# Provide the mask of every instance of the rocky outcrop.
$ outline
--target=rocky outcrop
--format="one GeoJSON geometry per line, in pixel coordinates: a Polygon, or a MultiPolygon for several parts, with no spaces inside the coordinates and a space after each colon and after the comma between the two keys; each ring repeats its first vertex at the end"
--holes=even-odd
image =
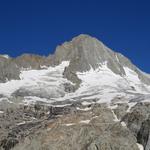
{"type": "Polygon", "coordinates": [[[149,150],[150,148],[150,118],[144,121],[143,122],[139,131],[137,135],[137,139],[138,143],[140,143],[144,146],[145,150],[149,150]]]}
{"type": "Polygon", "coordinates": [[[62,107],[49,106],[38,104],[31,106],[20,106],[11,110],[8,110],[1,115],[0,118],[2,123],[0,130],[0,148],[3,150],[11,150],[9,149],[18,150],[40,150],[44,149],[51,150],[77,150],[112,150],[120,149],[131,150],[138,150],[136,137],[132,134],[128,128],[122,126],[121,122],[115,120],[115,117],[111,109],[104,104],[98,104],[82,105],[80,102],[70,105],[62,107]]]}
{"type": "Polygon", "coordinates": [[[144,146],[144,150],[149,150],[150,148],[150,138],[149,140],[150,134],[150,103],[146,102],[140,102],[132,106],[130,110],[128,106],[128,105],[132,105],[129,103],[130,104],[123,103],[118,105],[118,107],[113,110],[114,112],[120,120],[132,133],[137,139],[137,142],[144,146]]]}
{"type": "Polygon", "coordinates": [[[137,139],[138,143],[142,144],[144,146],[145,150],[149,150],[150,148],[149,138],[150,134],[150,126],[149,122],[150,118],[150,103],[139,103],[135,105],[131,110],[131,112],[127,113],[122,119],[122,121],[124,121],[129,129],[133,132],[133,133],[137,139]]]}
{"type": "Polygon", "coordinates": [[[90,150],[101,150],[105,149],[110,150],[122,149],[129,150],[138,150],[137,143],[142,144],[145,150],[150,150],[149,136],[150,138],[150,118],[149,103],[138,103],[129,110],[128,111],[129,107],[127,103],[122,103],[117,106],[113,106],[109,107],[105,104],[88,103],[83,105],[81,101],[73,102],[64,106],[63,102],[61,106],[57,107],[57,103],[54,103],[54,106],[48,106],[44,104],[38,103],[33,105],[25,106],[20,104],[15,106],[3,109],[1,108],[2,113],[0,115],[0,149],[4,150],[8,150],[12,149],[17,150],[43,150],[41,149],[53,150],[57,149],[64,150],[81,149],[90,150]]]}
{"type": "Polygon", "coordinates": [[[20,70],[19,68],[14,62],[12,58],[6,59],[8,58],[0,57],[0,82],[5,82],[12,79],[19,79],[20,70]]]}

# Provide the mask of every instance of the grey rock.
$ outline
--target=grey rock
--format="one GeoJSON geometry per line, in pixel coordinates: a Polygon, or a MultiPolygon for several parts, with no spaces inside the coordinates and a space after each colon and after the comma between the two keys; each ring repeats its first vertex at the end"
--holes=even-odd
{"type": "Polygon", "coordinates": [[[128,128],[134,135],[137,139],[137,142],[143,145],[145,150],[149,150],[150,148],[150,142],[149,138],[150,134],[150,126],[149,122],[150,118],[150,104],[148,103],[139,103],[133,107],[129,113],[128,113],[123,117],[122,118],[122,122],[123,120],[126,124],[128,128]]]}
{"type": "Polygon", "coordinates": [[[140,143],[144,146],[145,150],[149,150],[150,148],[150,117],[149,119],[144,121],[142,124],[140,129],[137,135],[137,139],[138,143],[140,143]]]}
{"type": "Polygon", "coordinates": [[[13,59],[9,58],[11,59],[8,59],[0,58],[0,82],[6,82],[8,80],[15,79],[19,79],[19,76],[18,75],[20,74],[20,70],[18,66],[14,63],[13,59]]]}
{"type": "Polygon", "coordinates": [[[59,63],[65,60],[66,60],[70,61],[70,65],[66,68],[67,72],[67,76],[66,77],[72,81],[74,81],[74,75],[72,79],[69,74],[73,74],[77,72],[84,72],[90,70],[91,68],[95,69],[107,62],[107,66],[115,73],[120,75],[124,77],[125,73],[124,67],[127,67],[135,71],[141,80],[142,81],[146,84],[150,84],[150,77],[149,77],[140,71],[137,67],[133,65],[131,61],[121,54],[113,51],[107,47],[101,42],[94,38],[88,35],[80,35],[77,37],[73,38],[71,42],[66,42],[60,46],[57,47],[56,50],[54,58],[55,58],[55,61],[59,63]]]}
{"type": "Polygon", "coordinates": [[[126,115],[128,107],[129,107],[127,103],[121,103],[116,105],[118,105],[118,107],[114,109],[113,110],[115,114],[116,114],[118,119],[120,120],[126,115]]]}
{"type": "MultiPolygon", "coordinates": [[[[63,108],[51,107],[48,108],[51,115],[58,116],[54,118],[47,115],[48,118],[42,119],[41,122],[39,117],[38,122],[32,122],[18,125],[13,127],[10,131],[7,137],[4,141],[8,141],[3,145],[10,148],[9,144],[5,144],[9,142],[9,138],[13,139],[13,141],[18,140],[13,146],[14,146],[13,150],[59,150],[57,149],[64,150],[107,150],[114,150],[118,149],[131,150],[138,150],[136,143],[136,139],[128,129],[123,127],[118,121],[118,123],[114,122],[113,117],[112,110],[108,109],[106,105],[102,104],[96,104],[92,105],[90,111],[75,110],[74,112],[70,112],[74,109],[70,105],[63,108]],[[92,120],[88,123],[81,123],[81,121],[86,120],[90,120],[88,119],[92,120]],[[72,125],[67,125],[68,123],[72,123],[72,125]]],[[[42,106],[38,104],[31,108],[28,105],[26,109],[22,109],[28,113],[33,111],[37,113],[41,111],[47,110],[46,106],[42,106]]],[[[1,143],[4,143],[2,139],[1,143]]],[[[81,108],[82,106],[77,105],[81,108]]]]}
{"type": "Polygon", "coordinates": [[[46,60],[46,57],[37,55],[29,54],[24,54],[20,56],[19,56],[14,60],[15,62],[19,67],[20,68],[26,68],[30,69],[30,68],[34,69],[38,69],[37,70],[41,68],[42,63],[45,58],[46,60]]]}

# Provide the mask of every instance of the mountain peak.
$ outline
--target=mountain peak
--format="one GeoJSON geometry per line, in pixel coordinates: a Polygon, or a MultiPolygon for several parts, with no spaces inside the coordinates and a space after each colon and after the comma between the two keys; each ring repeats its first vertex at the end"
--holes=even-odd
{"type": "Polygon", "coordinates": [[[80,34],[76,36],[72,39],[79,39],[90,38],[94,38],[90,35],[88,34],[80,34]]]}
{"type": "Polygon", "coordinates": [[[72,39],[72,41],[78,41],[78,42],[82,41],[86,39],[91,39],[95,38],[90,35],[86,34],[81,34],[77,36],[72,39]]]}
{"type": "Polygon", "coordinates": [[[68,70],[75,73],[78,72],[85,72],[90,70],[91,68],[95,70],[96,69],[106,63],[108,68],[113,72],[119,75],[124,76],[126,75],[125,70],[124,68],[127,67],[133,70],[137,73],[138,77],[146,83],[150,83],[150,81],[135,65],[134,66],[130,60],[121,54],[115,52],[102,43],[102,42],[95,38],[89,35],[85,34],[82,34],[74,38],[70,41],[64,43],[56,48],[56,50],[54,58],[55,62],[61,63],[63,61],[70,61],[70,63],[66,70],[68,75],[68,70]]]}
{"type": "Polygon", "coordinates": [[[0,149],[28,150],[37,149],[37,144],[39,150],[44,149],[60,149],[64,150],[68,149],[86,149],[90,150],[103,148],[108,150],[113,149],[118,149],[138,150],[137,141],[144,146],[138,144],[139,148],[144,150],[145,147],[150,150],[150,140],[144,137],[150,137],[150,93],[150,76],[142,72],[135,66],[124,56],[111,50],[101,42],[91,36],[82,34],[63,44],[57,47],[55,54],[47,57],[29,54],[25,54],[15,58],[8,58],[0,55],[0,123],[0,149]]]}
{"type": "Polygon", "coordinates": [[[85,71],[91,69],[88,67],[89,65],[92,66],[94,68],[96,68],[98,63],[103,62],[104,60],[104,55],[108,55],[105,53],[112,53],[112,51],[105,47],[105,45],[101,42],[97,40],[97,39],[85,34],[82,34],[78,36],[73,38],[71,41],[67,42],[64,43],[56,48],[55,57],[55,58],[61,62],[64,60],[70,60],[68,61],[77,60],[82,60],[82,63],[86,63],[87,65],[87,67],[81,69],[78,71],[85,71]]]}
{"type": "Polygon", "coordinates": [[[30,55],[26,54],[16,58],[12,59],[8,59],[8,61],[5,57],[5,60],[1,58],[2,59],[0,60],[5,62],[1,64],[1,70],[3,70],[2,73],[0,81],[5,81],[7,76],[8,81],[10,79],[18,79],[19,77],[20,68],[40,69],[42,65],[43,66],[55,66],[60,64],[64,61],[69,61],[69,66],[67,67],[66,68],[64,73],[65,77],[72,81],[72,76],[77,82],[76,78],[76,75],[74,75],[78,72],[86,72],[92,69],[95,70],[100,67],[104,64],[106,64],[109,69],[114,73],[121,76],[125,76],[126,74],[124,67],[125,68],[126,67],[132,70],[137,73],[138,77],[146,84],[150,84],[150,78],[142,72],[134,65],[133,65],[131,61],[124,56],[120,54],[115,52],[109,48],[100,41],[98,39],[86,34],[80,34],[72,39],[71,41],[63,43],[62,45],[57,46],[55,53],[55,54],[48,57],[44,57],[35,55],[30,55]],[[17,71],[10,71],[10,64],[9,66],[7,65],[11,63],[12,67],[11,68],[16,68],[17,71]],[[71,74],[71,77],[67,77],[70,76],[71,74]]]}
{"type": "Polygon", "coordinates": [[[81,34],[73,38],[72,39],[72,40],[68,42],[66,42],[63,44],[69,43],[73,43],[71,44],[78,45],[79,44],[84,45],[90,42],[92,43],[90,44],[94,43],[93,44],[97,42],[100,44],[104,45],[101,41],[94,37],[90,35],[86,34],[81,34]]]}
{"type": "MultiPolygon", "coordinates": [[[[66,42],[56,48],[55,57],[55,59],[57,62],[61,62],[65,60],[70,61],[70,64],[72,64],[72,71],[77,71],[82,72],[90,70],[91,68],[95,69],[100,66],[104,63],[107,62],[107,63],[115,66],[115,67],[119,67],[119,65],[116,66],[116,63],[118,62],[116,57],[117,53],[116,53],[103,44],[102,42],[97,39],[86,34],[82,34],[74,38],[69,42],[66,42]]],[[[123,74],[121,73],[120,72],[120,68],[118,69],[119,68],[113,70],[115,71],[114,72],[118,74],[123,74]]]]}

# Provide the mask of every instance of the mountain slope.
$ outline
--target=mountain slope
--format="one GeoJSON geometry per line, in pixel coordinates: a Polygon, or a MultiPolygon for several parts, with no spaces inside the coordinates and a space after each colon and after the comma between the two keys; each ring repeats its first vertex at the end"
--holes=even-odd
{"type": "Polygon", "coordinates": [[[143,149],[150,150],[150,131],[149,127],[150,113],[150,76],[139,69],[128,59],[121,54],[117,53],[110,49],[97,39],[90,36],[82,34],[63,44],[57,47],[54,55],[50,55],[47,57],[28,54],[24,54],[16,58],[12,58],[5,55],[0,55],[0,134],[0,149],[4,150],[8,150],[12,149],[17,150],[40,150],[44,149],[51,150],[70,150],[74,149],[83,150],[114,150],[118,149],[133,150],[143,149]]]}
{"type": "Polygon", "coordinates": [[[71,42],[67,42],[56,48],[56,52],[53,56],[43,57],[38,56],[34,55],[23,55],[15,59],[3,57],[1,65],[6,66],[5,68],[2,67],[2,73],[4,69],[4,72],[1,76],[2,79],[4,75],[4,77],[8,79],[6,83],[0,83],[0,94],[6,97],[21,96],[26,103],[29,97],[31,99],[37,97],[38,100],[50,102],[67,100],[70,99],[79,99],[76,97],[82,97],[83,100],[85,95],[89,99],[93,98],[98,99],[102,99],[98,101],[101,102],[105,99],[106,102],[111,101],[114,97],[119,96],[132,96],[138,94],[148,94],[150,90],[150,85],[149,87],[150,80],[149,76],[144,73],[131,63],[127,58],[120,54],[113,51],[108,48],[101,42],[94,38],[87,35],[80,35],[72,40],[71,42]],[[109,93],[110,98],[105,98],[108,93],[109,93]],[[11,80],[12,79],[19,79],[17,80],[11,80]],[[9,80],[8,76],[10,77],[10,81],[9,80]]]}
{"type": "Polygon", "coordinates": [[[116,74],[123,75],[121,76],[125,75],[125,72],[124,67],[129,67],[127,68],[131,69],[137,73],[139,77],[144,83],[149,84],[150,84],[150,80],[137,68],[131,63],[132,62],[122,55],[118,53],[116,53],[107,47],[101,42],[94,38],[87,35],[80,35],[72,40],[71,42],[67,42],[60,46],[56,48],[55,59],[55,60],[60,62],[64,60],[68,60],[71,62],[70,63],[69,67],[71,71],[76,72],[76,71],[81,72],[87,71],[91,69],[91,67],[94,69],[96,69],[104,63],[107,62],[107,65],[109,69],[110,69],[116,74]]]}

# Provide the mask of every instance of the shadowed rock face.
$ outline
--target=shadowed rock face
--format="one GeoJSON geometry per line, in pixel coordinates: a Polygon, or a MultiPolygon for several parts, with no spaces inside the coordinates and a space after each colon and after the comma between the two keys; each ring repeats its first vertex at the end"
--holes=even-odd
{"type": "Polygon", "coordinates": [[[127,126],[130,130],[135,136],[137,138],[137,142],[143,145],[145,149],[145,150],[149,150],[150,148],[150,104],[148,103],[138,103],[137,105],[132,108],[131,112],[126,114],[122,119],[124,121],[125,121],[127,126]]]}
{"type": "Polygon", "coordinates": [[[145,149],[145,150],[149,150],[150,148],[150,117],[149,119],[144,121],[141,126],[140,130],[137,135],[137,141],[143,145],[145,149]]]}

